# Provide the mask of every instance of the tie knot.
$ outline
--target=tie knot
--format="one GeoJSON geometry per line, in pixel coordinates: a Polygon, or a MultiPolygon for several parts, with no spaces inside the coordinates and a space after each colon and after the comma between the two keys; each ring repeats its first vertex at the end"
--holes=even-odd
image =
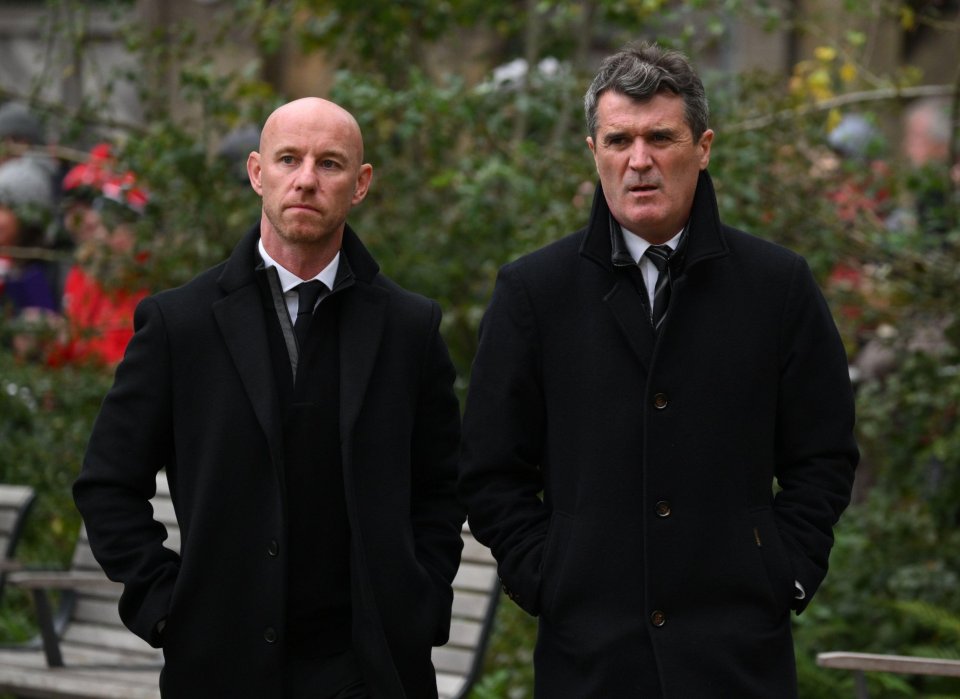
{"type": "Polygon", "coordinates": [[[317,279],[299,284],[296,288],[298,295],[298,308],[297,315],[298,317],[305,314],[312,314],[313,310],[320,295],[326,289],[326,285],[317,279]]]}
{"type": "Polygon", "coordinates": [[[659,272],[663,272],[667,265],[670,257],[673,251],[668,245],[651,245],[646,250],[644,254],[651,260],[659,272]]]}

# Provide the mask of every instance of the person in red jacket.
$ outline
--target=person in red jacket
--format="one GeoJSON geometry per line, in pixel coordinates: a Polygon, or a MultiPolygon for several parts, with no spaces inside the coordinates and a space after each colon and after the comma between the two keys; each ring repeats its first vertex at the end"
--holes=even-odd
{"type": "Polygon", "coordinates": [[[119,362],[133,333],[133,314],[136,306],[148,293],[146,289],[106,283],[114,266],[128,264],[135,245],[135,226],[147,203],[147,194],[136,186],[135,177],[130,173],[118,176],[97,168],[93,154],[82,173],[76,168],[65,177],[65,189],[69,192],[78,188],[100,190],[73,220],[77,232],[72,233],[78,243],[77,259],[67,273],[64,285],[63,312],[66,322],[67,340],[58,347],[50,358],[51,363],[94,362],[112,366],[119,362]]]}

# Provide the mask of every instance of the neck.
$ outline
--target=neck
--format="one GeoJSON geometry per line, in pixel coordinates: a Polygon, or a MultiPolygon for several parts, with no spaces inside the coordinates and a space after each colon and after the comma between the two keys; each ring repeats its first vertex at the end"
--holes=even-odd
{"type": "Polygon", "coordinates": [[[261,225],[261,237],[265,250],[276,262],[301,279],[312,279],[330,264],[341,248],[343,236],[343,229],[331,236],[325,236],[318,240],[292,240],[281,238],[269,225],[261,225]]]}

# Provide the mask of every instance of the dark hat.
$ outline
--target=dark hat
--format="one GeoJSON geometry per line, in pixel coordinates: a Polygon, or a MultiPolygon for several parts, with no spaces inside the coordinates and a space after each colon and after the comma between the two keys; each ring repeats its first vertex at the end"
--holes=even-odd
{"type": "Polygon", "coordinates": [[[258,151],[261,133],[259,128],[253,125],[244,125],[234,129],[226,135],[219,145],[216,152],[218,158],[222,159],[230,169],[231,174],[240,182],[246,182],[248,178],[246,169],[247,159],[251,151],[258,151]]]}
{"type": "Polygon", "coordinates": [[[41,123],[36,114],[25,105],[19,102],[8,102],[0,106],[0,139],[8,138],[34,145],[43,144],[43,131],[41,123]]]}

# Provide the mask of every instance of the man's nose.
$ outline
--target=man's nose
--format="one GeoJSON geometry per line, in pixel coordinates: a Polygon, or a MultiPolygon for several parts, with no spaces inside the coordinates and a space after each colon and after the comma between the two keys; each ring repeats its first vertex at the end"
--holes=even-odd
{"type": "Polygon", "coordinates": [[[311,159],[307,158],[301,162],[295,176],[294,185],[299,189],[315,190],[318,185],[318,180],[315,163],[311,159]]]}
{"type": "Polygon", "coordinates": [[[631,146],[629,154],[629,167],[636,170],[641,170],[649,168],[652,164],[651,151],[645,142],[641,139],[636,139],[631,146]]]}

